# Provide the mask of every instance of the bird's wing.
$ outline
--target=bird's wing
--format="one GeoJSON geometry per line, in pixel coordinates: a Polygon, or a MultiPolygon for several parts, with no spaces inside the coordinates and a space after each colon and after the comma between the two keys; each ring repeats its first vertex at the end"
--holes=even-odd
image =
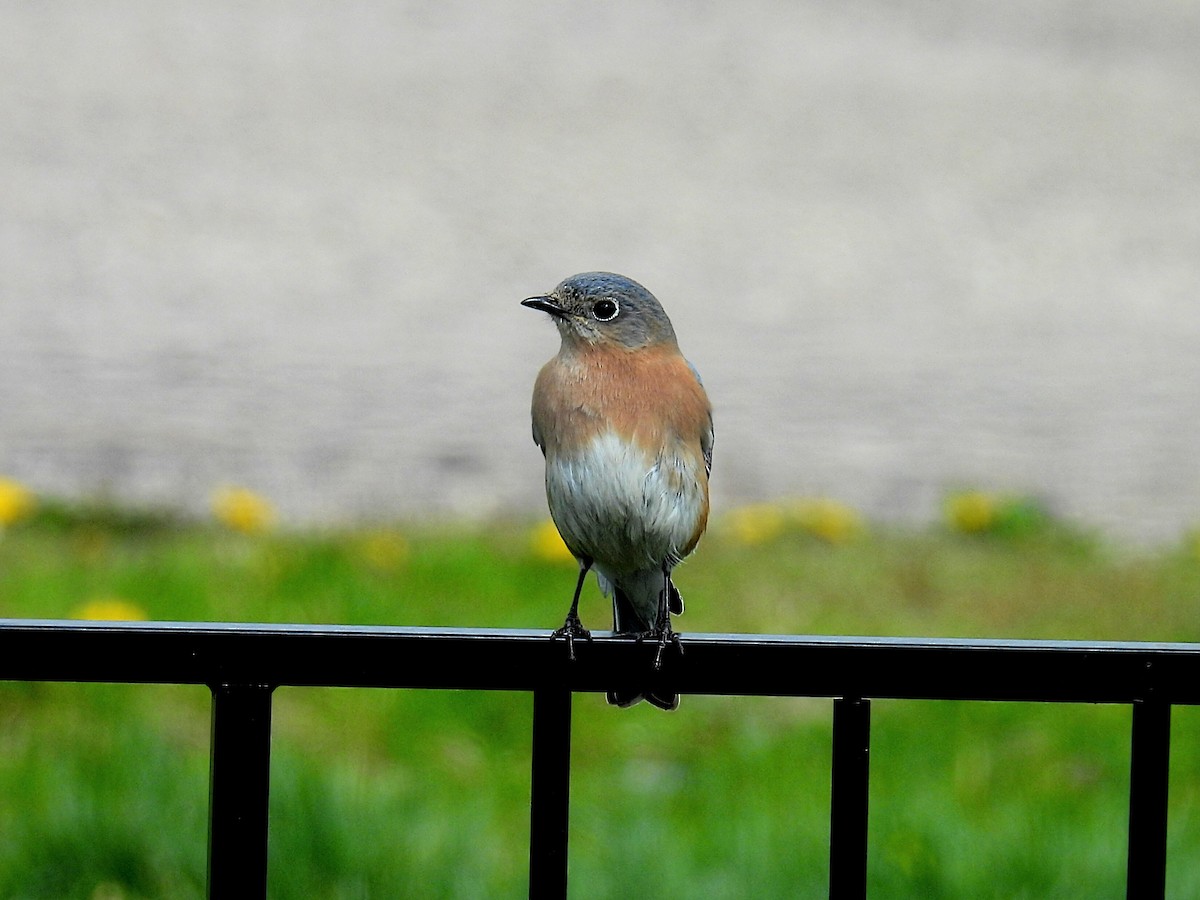
{"type": "Polygon", "coordinates": [[[540,371],[535,382],[531,407],[531,414],[532,436],[534,442],[545,456],[546,452],[546,439],[545,416],[543,412],[545,405],[546,366],[540,371]]]}
{"type": "Polygon", "coordinates": [[[711,474],[714,442],[714,432],[711,411],[708,418],[708,427],[701,439],[701,446],[704,458],[706,470],[706,474],[711,474]]]}
{"type": "MultiPolygon", "coordinates": [[[[701,435],[701,445],[707,474],[711,474],[714,440],[714,433],[711,409],[708,416],[708,423],[706,431],[701,435]]],[[[685,359],[688,367],[703,390],[703,381],[699,372],[693,364],[685,359]]]]}

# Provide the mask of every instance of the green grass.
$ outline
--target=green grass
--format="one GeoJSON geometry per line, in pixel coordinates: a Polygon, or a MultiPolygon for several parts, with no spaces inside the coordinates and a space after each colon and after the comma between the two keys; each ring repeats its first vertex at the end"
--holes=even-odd
{"type": "MultiPolygon", "coordinates": [[[[517,897],[527,892],[530,697],[521,694],[280,689],[275,696],[271,813],[272,898],[517,897]]],[[[163,515],[55,507],[0,536],[0,617],[66,617],[89,599],[121,597],[156,619],[552,628],[561,622],[573,583],[573,566],[539,560],[529,549],[527,524],[408,529],[402,543],[349,530],[245,536],[163,515]]],[[[608,708],[598,695],[575,699],[572,782],[571,897],[823,897],[827,892],[830,708],[828,701],[686,697],[678,714],[608,708]]],[[[1133,554],[1049,523],[1033,532],[1010,538],[927,532],[878,533],[835,547],[790,530],[766,543],[746,547],[716,529],[677,577],[689,603],[681,630],[1200,641],[1200,558],[1180,548],[1133,554]]],[[[877,701],[873,714],[870,882],[872,898],[1123,897],[1130,716],[1128,708],[877,701]]],[[[12,684],[0,690],[0,898],[190,898],[204,892],[209,708],[208,691],[190,687],[12,684]]],[[[1174,721],[1169,886],[1172,897],[1200,895],[1200,713],[1177,708],[1174,721]]],[[[593,585],[582,603],[584,620],[605,628],[609,613],[593,585]]]]}

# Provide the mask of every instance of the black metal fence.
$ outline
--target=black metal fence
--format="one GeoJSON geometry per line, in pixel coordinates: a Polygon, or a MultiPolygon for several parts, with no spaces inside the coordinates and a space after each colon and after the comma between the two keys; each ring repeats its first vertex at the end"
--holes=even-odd
{"type": "Polygon", "coordinates": [[[836,899],[866,896],[870,699],[921,699],[1133,704],[1127,883],[1128,898],[1162,898],[1165,891],[1168,776],[1171,706],[1200,704],[1200,644],[1099,643],[687,634],[684,652],[655,673],[649,667],[654,648],[602,633],[576,647],[577,660],[569,663],[564,645],[541,631],[179,623],[96,623],[0,619],[0,680],[206,684],[213,694],[208,890],[212,899],[266,897],[272,690],[280,686],[364,687],[528,691],[533,695],[530,869],[530,897],[566,897],[572,693],[645,687],[648,679],[684,694],[834,697],[829,894],[836,899]]]}

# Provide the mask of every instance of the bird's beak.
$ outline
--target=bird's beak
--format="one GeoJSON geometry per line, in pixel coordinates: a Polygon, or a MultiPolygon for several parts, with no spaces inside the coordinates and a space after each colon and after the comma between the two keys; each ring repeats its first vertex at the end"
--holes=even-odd
{"type": "Polygon", "coordinates": [[[562,318],[566,316],[566,312],[563,308],[556,304],[552,298],[548,296],[534,296],[521,301],[521,305],[527,307],[545,312],[557,318],[562,318]]]}

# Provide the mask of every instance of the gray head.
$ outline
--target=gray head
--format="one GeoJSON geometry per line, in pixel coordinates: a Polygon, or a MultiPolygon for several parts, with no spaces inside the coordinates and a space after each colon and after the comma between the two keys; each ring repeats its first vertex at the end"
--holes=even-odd
{"type": "Polygon", "coordinates": [[[547,295],[532,297],[522,301],[522,305],[548,313],[554,320],[565,343],[615,344],[630,350],[660,343],[676,344],[676,337],[670,321],[655,297],[640,284],[622,275],[603,272],[591,272],[575,275],[566,279],[547,295]]]}

